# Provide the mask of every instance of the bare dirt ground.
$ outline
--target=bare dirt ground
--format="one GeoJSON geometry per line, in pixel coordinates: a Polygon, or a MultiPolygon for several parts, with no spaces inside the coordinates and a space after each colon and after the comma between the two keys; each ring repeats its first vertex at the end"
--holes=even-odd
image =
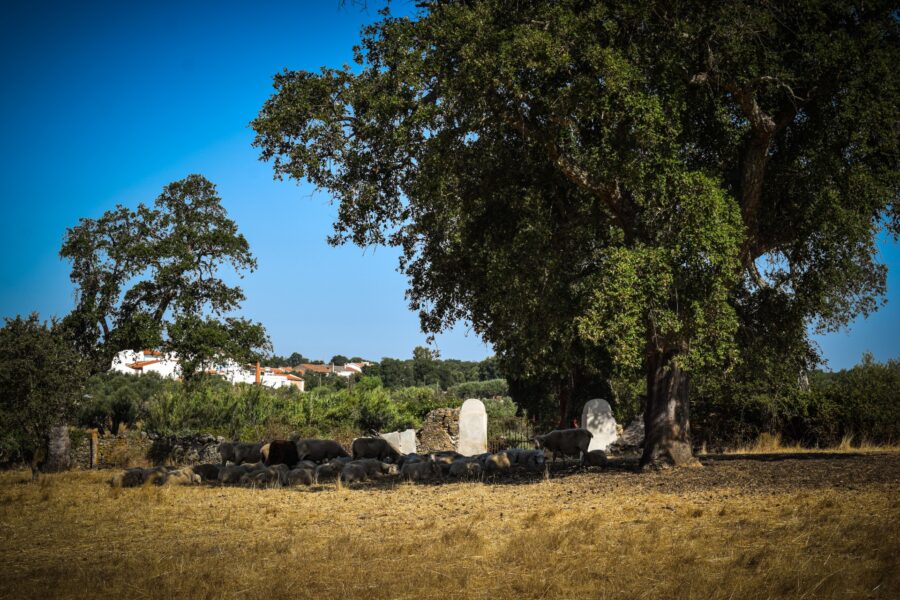
{"type": "Polygon", "coordinates": [[[556,466],[546,480],[541,474],[517,474],[486,482],[417,485],[386,481],[351,489],[326,486],[261,490],[207,486],[116,489],[106,483],[113,472],[75,472],[49,476],[33,485],[23,471],[0,473],[1,598],[40,597],[274,598],[900,598],[900,452],[705,456],[704,468],[654,473],[636,473],[634,461],[614,461],[605,469],[582,470],[572,465],[556,466]]]}

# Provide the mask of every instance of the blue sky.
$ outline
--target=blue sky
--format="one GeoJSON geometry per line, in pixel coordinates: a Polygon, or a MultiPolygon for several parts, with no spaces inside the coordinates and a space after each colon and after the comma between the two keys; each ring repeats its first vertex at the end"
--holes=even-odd
{"type": "MultiPolygon", "coordinates": [[[[117,204],[151,203],[166,183],[199,172],[217,184],[225,206],[248,239],[260,266],[242,282],[247,298],[241,313],[266,325],[278,353],[298,352],[328,360],[334,354],[405,357],[426,340],[405,300],[406,279],[396,272],[396,251],[384,248],[330,247],[324,242],[336,212],[328,197],[306,185],[272,181],[271,167],[258,161],[248,124],[271,91],[271,76],[284,68],[309,70],[350,63],[361,25],[377,18],[376,11],[336,0],[316,2],[4,2],[0,8],[0,70],[4,93],[0,94],[0,193],[5,216],[0,223],[0,317],[39,311],[44,316],[67,314],[73,301],[67,266],[57,255],[64,231],[81,217],[97,217],[117,204]]],[[[885,243],[881,256],[890,269],[888,305],[870,319],[857,321],[849,331],[818,338],[832,368],[850,367],[868,349],[880,360],[898,355],[900,248],[885,243]]],[[[492,353],[465,325],[439,337],[435,345],[446,358],[480,359],[492,353]]],[[[413,10],[411,2],[394,2],[394,13],[413,10]]]]}

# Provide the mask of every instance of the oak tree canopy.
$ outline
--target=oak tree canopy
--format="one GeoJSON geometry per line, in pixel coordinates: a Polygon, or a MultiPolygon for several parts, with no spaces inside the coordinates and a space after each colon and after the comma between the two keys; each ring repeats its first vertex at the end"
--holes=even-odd
{"type": "Polygon", "coordinates": [[[274,92],[252,124],[262,160],[271,161],[276,176],[308,181],[331,193],[340,206],[331,243],[385,244],[401,248],[400,270],[409,277],[409,299],[427,333],[436,333],[462,319],[495,348],[510,376],[551,378],[558,384],[562,425],[571,418],[571,387],[579,374],[639,366],[647,375],[645,464],[692,464],[688,402],[691,373],[728,369],[742,360],[742,351],[769,335],[802,368],[810,355],[809,326],[830,331],[878,308],[885,288],[885,267],[877,262],[876,237],[898,234],[898,24],[892,3],[821,0],[810,2],[619,2],[613,1],[423,2],[414,18],[396,18],[383,10],[381,21],[363,29],[354,67],[277,73],[274,92]]]}
{"type": "Polygon", "coordinates": [[[85,218],[67,230],[60,256],[72,262],[71,280],[76,286],[76,307],[61,324],[83,353],[91,359],[93,372],[105,371],[116,352],[127,349],[160,348],[177,352],[182,359],[184,376],[189,379],[200,365],[218,355],[248,361],[271,347],[262,325],[226,314],[237,309],[245,298],[242,289],[223,280],[222,268],[228,266],[240,277],[257,267],[247,241],[228,216],[214,185],[202,175],[192,175],[166,186],[152,207],[140,204],[135,211],[120,205],[96,219],[85,218]]]}

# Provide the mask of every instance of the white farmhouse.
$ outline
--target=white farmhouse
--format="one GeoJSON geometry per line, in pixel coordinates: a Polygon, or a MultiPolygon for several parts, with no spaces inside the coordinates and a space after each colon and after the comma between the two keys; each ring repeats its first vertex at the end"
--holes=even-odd
{"type": "Polygon", "coordinates": [[[362,373],[364,367],[374,364],[370,362],[364,361],[365,362],[347,363],[342,366],[333,366],[333,372],[340,376],[348,378],[353,375],[362,373]]]}
{"type": "MultiPolygon", "coordinates": [[[[305,382],[303,378],[277,368],[242,365],[230,359],[226,359],[210,365],[206,369],[208,373],[219,375],[233,385],[241,383],[261,385],[272,388],[294,387],[305,392],[305,382]]],[[[169,379],[180,379],[181,369],[176,353],[164,354],[156,350],[145,350],[141,351],[125,350],[115,354],[109,371],[133,375],[139,375],[152,372],[169,379]]]]}
{"type": "Polygon", "coordinates": [[[156,373],[162,377],[172,379],[178,379],[182,374],[176,353],[168,353],[164,354],[156,350],[147,349],[140,351],[126,350],[118,352],[112,360],[111,371],[133,375],[140,375],[146,373],[156,373]]]}

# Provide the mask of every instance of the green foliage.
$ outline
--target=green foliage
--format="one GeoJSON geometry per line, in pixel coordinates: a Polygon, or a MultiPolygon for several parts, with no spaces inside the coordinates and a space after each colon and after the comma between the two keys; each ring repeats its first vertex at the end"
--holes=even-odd
{"type": "Polygon", "coordinates": [[[87,372],[83,359],[61,333],[58,322],[42,323],[34,312],[28,317],[6,318],[0,332],[0,463],[27,456],[46,446],[49,431],[52,427],[67,423],[77,409],[87,372]]]}
{"type": "Polygon", "coordinates": [[[364,377],[351,387],[340,389],[320,387],[302,394],[294,388],[274,389],[242,384],[234,386],[218,378],[206,378],[191,386],[150,375],[138,377],[115,373],[93,376],[87,387],[87,399],[78,416],[80,426],[116,431],[119,423],[167,435],[197,432],[212,433],[230,438],[253,439],[285,437],[292,433],[310,436],[346,432],[365,433],[371,430],[386,431],[419,426],[425,415],[434,408],[459,405],[458,399],[445,396],[428,387],[412,387],[387,390],[376,377],[364,377]]]}
{"type": "Polygon", "coordinates": [[[786,442],[814,446],[833,446],[848,435],[859,441],[891,444],[900,440],[900,362],[893,360],[883,364],[865,360],[851,369],[834,372],[815,371],[809,377],[809,389],[801,389],[796,376],[777,385],[765,384],[761,379],[740,381],[728,378],[724,381],[704,378],[697,381],[693,419],[697,440],[713,448],[733,447],[752,442],[762,433],[778,434],[786,442]]]}
{"type": "Polygon", "coordinates": [[[193,315],[178,316],[167,328],[168,340],[165,347],[178,355],[183,378],[188,385],[207,376],[207,370],[211,368],[224,357],[243,363],[250,362],[271,349],[271,345],[262,326],[242,318],[228,317],[221,320],[193,315]]]}
{"type": "Polygon", "coordinates": [[[517,416],[518,408],[510,397],[504,396],[485,399],[483,402],[489,419],[502,419],[517,416]]]}
{"type": "Polygon", "coordinates": [[[493,380],[468,382],[455,385],[448,390],[448,394],[452,395],[460,399],[475,398],[483,399],[503,396],[507,396],[509,392],[507,383],[505,379],[491,379],[493,380]]]}
{"type": "Polygon", "coordinates": [[[300,353],[294,352],[284,362],[289,365],[294,367],[300,364],[308,362],[308,359],[300,353]]]}
{"type": "Polygon", "coordinates": [[[738,279],[738,248],[743,238],[739,212],[713,181],[699,174],[680,174],[662,184],[673,188],[647,199],[648,221],[645,227],[654,233],[647,241],[628,247],[613,247],[598,254],[599,269],[595,276],[585,279],[589,298],[585,314],[578,319],[579,331],[586,340],[605,347],[618,368],[632,369],[641,368],[648,339],[657,347],[679,350],[678,360],[693,372],[708,366],[726,365],[735,352],[734,339],[738,325],[736,313],[729,301],[729,292],[738,279]]]}
{"type": "Polygon", "coordinates": [[[412,418],[412,421],[418,425],[431,410],[444,407],[453,408],[458,406],[462,403],[458,398],[437,391],[432,387],[405,387],[390,390],[391,396],[400,407],[401,413],[412,418]]]}
{"type": "Polygon", "coordinates": [[[628,425],[636,418],[642,416],[643,406],[643,396],[646,392],[646,381],[639,370],[625,371],[610,379],[608,383],[610,391],[609,401],[616,421],[624,426],[628,425]]]}
{"type": "MultiPolygon", "coordinates": [[[[896,6],[884,1],[850,4],[837,0],[718,3],[702,2],[506,2],[423,2],[415,18],[385,18],[364,30],[355,57],[358,67],[324,68],[318,73],[288,70],[275,76],[275,91],[252,124],[262,159],[272,161],[276,176],[310,181],[340,202],[332,243],[387,244],[401,249],[400,270],[410,278],[409,299],[427,333],[441,332],[462,319],[495,348],[506,375],[533,391],[530,401],[570,408],[589,396],[588,387],[637,366],[657,375],[674,367],[692,376],[734,370],[766,327],[785,332],[776,351],[789,363],[807,346],[807,323],[830,330],[878,307],[885,288],[885,267],[877,262],[875,238],[884,229],[897,234],[900,145],[892,124],[900,121],[896,6]]],[[[430,385],[434,376],[424,355],[412,380],[430,385]]]]}
{"type": "Polygon", "coordinates": [[[77,306],[63,322],[66,333],[90,360],[93,372],[101,372],[108,368],[112,356],[119,350],[164,347],[169,343],[187,353],[191,366],[212,354],[229,355],[238,345],[223,343],[211,348],[212,339],[222,342],[231,334],[251,338],[254,343],[243,350],[266,349],[268,344],[261,326],[237,319],[216,320],[239,306],[245,297],[240,287],[227,285],[221,277],[221,270],[228,266],[239,274],[257,267],[247,242],[227,214],[213,184],[200,175],[192,175],[166,186],[152,208],[141,203],[134,212],[120,205],[96,219],[81,219],[79,224],[67,230],[59,256],[72,262],[71,280],[76,286],[77,306]],[[200,327],[204,332],[190,333],[192,327],[200,327]]]}
{"type": "Polygon", "coordinates": [[[496,379],[502,375],[496,357],[490,357],[480,362],[451,359],[443,360],[426,347],[414,348],[413,359],[405,360],[385,357],[381,362],[364,368],[364,374],[380,377],[385,387],[392,389],[413,386],[436,386],[445,392],[462,383],[484,381],[488,379],[496,379]]]}
{"type": "Polygon", "coordinates": [[[326,390],[341,390],[346,389],[352,385],[351,379],[345,377],[333,375],[327,375],[319,373],[307,372],[304,376],[307,391],[312,391],[317,389],[326,390]]]}
{"type": "Polygon", "coordinates": [[[176,387],[176,383],[152,373],[138,377],[117,373],[109,372],[92,376],[87,382],[84,395],[77,416],[77,423],[83,427],[96,428],[103,432],[117,432],[121,423],[129,428],[135,427],[144,413],[146,400],[165,391],[170,391],[176,387]]]}

